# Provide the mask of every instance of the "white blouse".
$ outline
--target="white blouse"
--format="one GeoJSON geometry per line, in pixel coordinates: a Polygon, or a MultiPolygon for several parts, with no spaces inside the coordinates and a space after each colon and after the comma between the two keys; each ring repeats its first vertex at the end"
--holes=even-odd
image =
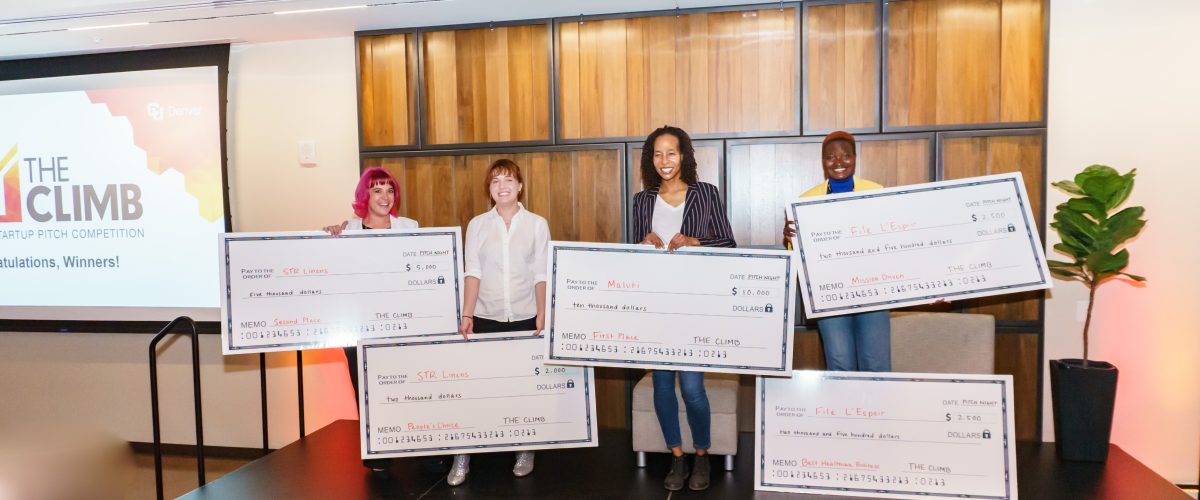
{"type": "Polygon", "coordinates": [[[677,207],[669,205],[661,196],[657,196],[653,213],[651,230],[658,235],[664,244],[667,244],[674,236],[680,232],[683,221],[684,210],[686,203],[681,203],[677,207]]]}
{"type": "Polygon", "coordinates": [[[519,204],[508,228],[495,208],[473,218],[468,224],[464,249],[465,275],[480,279],[480,288],[474,316],[497,321],[507,322],[525,320],[536,316],[537,308],[534,287],[537,283],[546,281],[547,256],[550,234],[547,221],[542,217],[527,211],[519,204]]]}

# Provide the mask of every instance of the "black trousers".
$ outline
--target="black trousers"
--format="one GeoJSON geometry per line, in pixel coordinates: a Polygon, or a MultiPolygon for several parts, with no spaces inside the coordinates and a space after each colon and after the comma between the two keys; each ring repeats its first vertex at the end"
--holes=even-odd
{"type": "Polygon", "coordinates": [[[528,319],[509,322],[496,321],[479,317],[475,317],[473,321],[473,329],[475,333],[493,333],[519,331],[531,331],[536,329],[536,316],[528,319]]]}
{"type": "MultiPolygon", "coordinates": [[[[357,346],[344,347],[344,351],[347,361],[347,365],[353,390],[356,406],[356,411],[359,407],[359,392],[358,365],[357,346]]],[[[385,470],[390,464],[392,459],[362,459],[363,465],[374,470],[385,470]]]]}

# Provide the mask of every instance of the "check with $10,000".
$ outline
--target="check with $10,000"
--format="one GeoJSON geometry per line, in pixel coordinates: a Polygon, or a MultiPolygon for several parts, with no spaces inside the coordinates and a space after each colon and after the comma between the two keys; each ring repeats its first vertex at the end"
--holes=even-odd
{"type": "Polygon", "coordinates": [[[774,250],[686,247],[671,253],[644,245],[555,242],[550,246],[547,300],[547,363],[775,375],[785,375],[791,369],[793,332],[791,252],[774,250]]]}

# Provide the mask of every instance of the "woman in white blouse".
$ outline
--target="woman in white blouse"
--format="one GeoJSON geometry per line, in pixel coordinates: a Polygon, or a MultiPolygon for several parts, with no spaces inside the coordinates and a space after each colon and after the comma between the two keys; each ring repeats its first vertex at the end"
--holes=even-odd
{"type": "MultiPolygon", "coordinates": [[[[544,327],[546,275],[546,258],[550,236],[547,220],[527,210],[518,202],[524,184],[520,167],[510,159],[499,159],[490,166],[485,176],[485,186],[495,208],[473,218],[467,226],[464,256],[465,260],[464,306],[460,332],[465,339],[472,333],[530,331],[537,336],[544,327]]],[[[469,454],[456,455],[447,479],[449,485],[456,486],[464,482],[469,471],[469,454]]],[[[534,454],[530,451],[518,452],[513,471],[514,476],[522,477],[532,472],[534,465],[534,454]]]]}

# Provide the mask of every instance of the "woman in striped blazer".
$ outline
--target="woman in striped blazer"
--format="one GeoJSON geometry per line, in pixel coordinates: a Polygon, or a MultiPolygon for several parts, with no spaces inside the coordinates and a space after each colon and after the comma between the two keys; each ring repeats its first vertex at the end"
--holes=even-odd
{"type": "MultiPolygon", "coordinates": [[[[698,181],[696,161],[691,139],[683,129],[665,126],[648,135],[642,151],[641,174],[645,189],[634,196],[633,233],[641,242],[671,251],[687,246],[736,247],[720,195],[716,186],[698,181]]],[[[673,455],[672,465],[664,483],[666,489],[674,491],[682,488],[686,479],[691,490],[705,490],[709,485],[710,467],[706,451],[711,443],[711,417],[709,403],[703,382],[703,372],[682,372],[655,370],[653,376],[655,410],[667,445],[673,455]],[[683,453],[675,388],[677,373],[696,452],[692,473],[689,480],[687,460],[683,453]]]]}

